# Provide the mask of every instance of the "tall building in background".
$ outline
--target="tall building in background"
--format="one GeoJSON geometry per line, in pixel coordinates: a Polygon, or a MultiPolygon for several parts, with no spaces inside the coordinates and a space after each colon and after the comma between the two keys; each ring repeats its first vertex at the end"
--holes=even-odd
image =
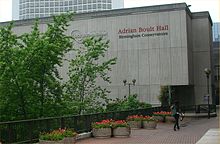
{"type": "Polygon", "coordinates": [[[13,0],[12,4],[13,10],[13,20],[24,19],[34,18],[43,17],[47,17],[53,15],[64,13],[69,11],[71,12],[75,12],[79,13],[86,12],[98,11],[114,9],[123,8],[124,6],[124,0],[13,0]]]}
{"type": "Polygon", "coordinates": [[[213,33],[213,45],[211,55],[212,53],[212,88],[213,92],[212,92],[215,98],[216,98],[215,102],[217,103],[215,104],[219,104],[219,82],[220,76],[219,78],[220,68],[219,59],[220,43],[220,24],[219,22],[217,23],[213,23],[212,31],[213,33]]]}

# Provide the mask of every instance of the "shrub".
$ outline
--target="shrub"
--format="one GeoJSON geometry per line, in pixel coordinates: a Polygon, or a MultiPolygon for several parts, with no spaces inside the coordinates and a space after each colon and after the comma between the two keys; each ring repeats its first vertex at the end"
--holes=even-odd
{"type": "Polygon", "coordinates": [[[129,127],[129,126],[125,120],[118,120],[113,122],[112,123],[112,128],[123,127],[129,127]]]}
{"type": "Polygon", "coordinates": [[[54,130],[50,132],[46,132],[40,133],[40,137],[39,135],[40,140],[56,141],[58,141],[64,139],[66,137],[73,137],[77,135],[77,134],[74,130],[66,129],[57,129],[59,130],[54,130]]]}
{"type": "Polygon", "coordinates": [[[142,120],[145,121],[157,121],[157,120],[150,116],[143,116],[142,120]]]}
{"type": "Polygon", "coordinates": [[[98,122],[92,123],[92,128],[98,129],[101,128],[111,128],[113,120],[112,122],[111,118],[110,120],[106,119],[108,120],[103,120],[100,122],[98,122]]]}
{"type": "Polygon", "coordinates": [[[142,115],[138,116],[140,115],[130,115],[132,116],[128,116],[126,120],[129,121],[140,121],[144,118],[143,117],[142,115]]]}
{"type": "Polygon", "coordinates": [[[163,117],[167,116],[171,116],[171,112],[167,111],[162,111],[158,112],[153,112],[153,115],[156,116],[161,116],[163,117]]]}
{"type": "Polygon", "coordinates": [[[138,109],[142,109],[152,107],[152,105],[144,102],[140,102],[137,98],[137,95],[132,95],[128,96],[126,99],[126,97],[123,99],[118,99],[118,97],[115,101],[114,99],[113,102],[109,103],[106,107],[106,111],[122,111],[127,110],[138,109]]]}

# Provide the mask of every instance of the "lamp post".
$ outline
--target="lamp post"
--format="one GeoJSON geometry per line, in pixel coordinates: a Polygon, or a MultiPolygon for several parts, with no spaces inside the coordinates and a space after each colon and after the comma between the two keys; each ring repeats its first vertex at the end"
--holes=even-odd
{"type": "Polygon", "coordinates": [[[127,83],[127,80],[123,80],[124,86],[128,85],[129,89],[129,97],[130,95],[130,87],[131,85],[135,85],[136,81],[136,79],[133,79],[131,84],[131,82],[127,83]]]}
{"type": "Polygon", "coordinates": [[[208,120],[210,117],[210,107],[209,102],[210,104],[209,99],[210,98],[209,91],[209,75],[211,74],[211,70],[207,68],[205,68],[204,71],[206,75],[207,79],[207,93],[208,107],[208,120]]]}

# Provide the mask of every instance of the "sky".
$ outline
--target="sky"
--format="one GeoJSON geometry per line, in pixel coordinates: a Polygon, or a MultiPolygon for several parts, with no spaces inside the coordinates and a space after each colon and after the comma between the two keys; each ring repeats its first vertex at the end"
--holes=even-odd
{"type": "MultiPolygon", "coordinates": [[[[209,11],[213,22],[220,22],[220,0],[124,0],[125,5],[125,8],[133,7],[146,6],[163,4],[176,3],[186,2],[189,5],[191,5],[190,9],[192,12],[205,11],[209,11]]],[[[12,0],[0,0],[0,22],[9,21],[12,19],[12,0]]]]}

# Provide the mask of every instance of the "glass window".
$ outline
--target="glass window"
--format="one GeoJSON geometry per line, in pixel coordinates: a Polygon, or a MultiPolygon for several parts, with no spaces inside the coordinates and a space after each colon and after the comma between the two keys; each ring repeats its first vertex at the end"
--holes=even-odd
{"type": "Polygon", "coordinates": [[[59,12],[59,8],[55,8],[55,12],[59,12]]]}
{"type": "Polygon", "coordinates": [[[107,8],[107,9],[111,9],[112,8],[110,3],[109,5],[108,3],[107,8]]]}
{"type": "Polygon", "coordinates": [[[80,6],[82,5],[78,6],[78,10],[82,10],[82,6],[80,6]]]}
{"type": "Polygon", "coordinates": [[[49,2],[45,2],[45,7],[49,7],[49,2]]]}
{"type": "Polygon", "coordinates": [[[45,8],[45,13],[48,13],[49,12],[49,8],[45,8]]]}
{"type": "Polygon", "coordinates": [[[35,13],[39,13],[39,8],[36,8],[35,11],[35,13]]]}
{"type": "Polygon", "coordinates": [[[64,5],[67,6],[68,6],[68,1],[65,1],[64,5]]]}
{"type": "Polygon", "coordinates": [[[77,11],[78,10],[76,5],[75,7],[74,5],[74,11],[77,11]]]}
{"type": "Polygon", "coordinates": [[[34,3],[30,3],[30,7],[34,7],[34,3]]]}
{"type": "Polygon", "coordinates": [[[40,8],[40,13],[44,13],[44,8],[40,8]]]}
{"type": "Polygon", "coordinates": [[[63,11],[68,12],[68,7],[65,7],[65,10],[63,11]]]}
{"type": "Polygon", "coordinates": [[[106,9],[107,7],[107,5],[105,4],[103,4],[103,9],[106,9]]]}
{"type": "Polygon", "coordinates": [[[92,5],[88,5],[88,9],[92,9],[92,5]]]}
{"type": "Polygon", "coordinates": [[[69,7],[69,11],[73,11],[73,7],[69,7]]]}
{"type": "Polygon", "coordinates": [[[82,4],[82,0],[78,0],[78,4],[82,4]]]}
{"type": "Polygon", "coordinates": [[[73,3],[75,5],[79,4],[77,2],[77,1],[78,0],[74,0],[73,3]]]}
{"type": "Polygon", "coordinates": [[[40,17],[44,17],[44,14],[40,14],[40,17]]]}
{"type": "Polygon", "coordinates": [[[93,4],[92,7],[94,9],[96,9],[96,4],[93,4]]]}
{"type": "Polygon", "coordinates": [[[30,13],[34,13],[34,9],[30,9],[30,13]]]}
{"type": "Polygon", "coordinates": [[[39,18],[41,16],[39,14],[35,14],[35,18],[39,18]]]}
{"type": "Polygon", "coordinates": [[[92,0],[88,0],[88,3],[92,3],[92,0]]]}
{"type": "Polygon", "coordinates": [[[55,6],[59,6],[59,2],[55,2],[55,6]]]}
{"type": "Polygon", "coordinates": [[[40,7],[44,7],[44,2],[40,2],[40,7]]]}
{"type": "Polygon", "coordinates": [[[32,14],[31,13],[30,18],[34,18],[34,14],[32,14]]]}
{"type": "Polygon", "coordinates": [[[60,9],[60,12],[63,12],[64,11],[62,6],[60,9]]]}
{"type": "Polygon", "coordinates": [[[35,7],[39,7],[39,3],[35,3],[35,7]]]}
{"type": "Polygon", "coordinates": [[[60,6],[63,6],[63,2],[60,2],[60,6]]]}
{"type": "Polygon", "coordinates": [[[101,4],[98,4],[98,9],[101,9],[101,4]]]}
{"type": "Polygon", "coordinates": [[[83,0],[83,4],[87,4],[87,0],[83,0]]]}
{"type": "Polygon", "coordinates": [[[54,12],[54,8],[50,8],[50,12],[54,12]]]}
{"type": "Polygon", "coordinates": [[[83,5],[83,10],[87,10],[87,5],[83,5]]]}
{"type": "Polygon", "coordinates": [[[54,2],[50,2],[50,7],[54,7],[54,2]]]}

